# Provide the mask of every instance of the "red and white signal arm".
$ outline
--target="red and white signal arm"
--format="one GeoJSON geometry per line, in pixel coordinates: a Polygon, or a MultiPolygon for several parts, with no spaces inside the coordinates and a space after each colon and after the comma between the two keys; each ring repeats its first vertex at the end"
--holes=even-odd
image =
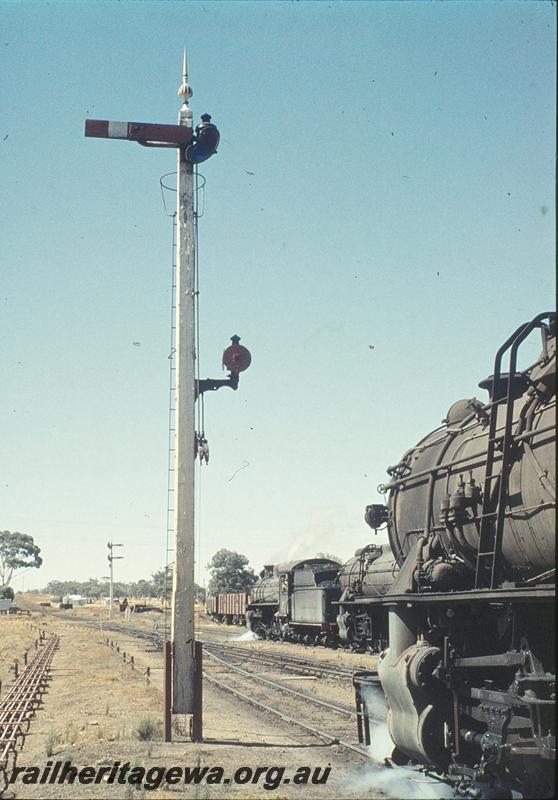
{"type": "Polygon", "coordinates": [[[86,119],[85,124],[85,137],[117,139],[134,141],[144,144],[148,144],[178,147],[191,144],[193,140],[193,132],[191,127],[180,125],[173,125],[86,119]]]}

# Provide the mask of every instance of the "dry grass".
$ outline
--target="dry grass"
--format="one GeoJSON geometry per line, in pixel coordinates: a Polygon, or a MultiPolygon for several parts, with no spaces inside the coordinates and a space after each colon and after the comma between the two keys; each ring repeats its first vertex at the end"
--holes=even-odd
{"type": "MultiPolygon", "coordinates": [[[[81,766],[130,762],[146,767],[202,764],[208,766],[220,765],[231,776],[240,763],[255,766],[272,763],[293,767],[299,766],[302,759],[313,766],[323,766],[336,760],[336,753],[312,736],[271,719],[209,684],[204,689],[204,743],[190,743],[174,729],[172,744],[161,742],[162,705],[160,687],[162,678],[161,657],[140,640],[133,640],[125,633],[106,633],[95,627],[86,628],[57,613],[46,616],[37,610],[32,620],[61,635],[60,647],[54,658],[50,683],[42,706],[33,721],[23,749],[18,754],[18,767],[43,767],[49,757],[81,766]],[[120,649],[134,655],[137,667],[134,671],[105,643],[107,636],[119,644],[120,649]],[[153,685],[146,683],[142,673],[147,664],[151,666],[153,685]],[[148,724],[139,724],[143,719],[151,720],[148,724]]],[[[220,800],[260,800],[265,793],[261,788],[241,786],[196,786],[193,794],[190,787],[178,784],[151,791],[129,785],[110,786],[110,800],[125,800],[129,798],[220,800]]],[[[107,800],[107,785],[17,785],[18,800],[107,800]]],[[[309,788],[303,793],[308,800],[334,800],[340,796],[338,786],[309,788]]],[[[297,800],[300,787],[287,788],[274,794],[275,800],[297,800]]],[[[23,634],[25,625],[5,627],[6,634],[23,634]]],[[[347,754],[343,752],[337,763],[337,770],[345,769],[347,754]]],[[[138,620],[148,616],[138,615],[138,620]]]]}
{"type": "Polygon", "coordinates": [[[29,650],[29,659],[35,654],[34,642],[37,637],[37,632],[30,628],[26,617],[1,615],[0,620],[0,677],[3,687],[3,695],[8,684],[12,682],[14,674],[11,669],[16,657],[19,662],[19,668],[23,669],[23,655],[25,650],[29,650]]]}

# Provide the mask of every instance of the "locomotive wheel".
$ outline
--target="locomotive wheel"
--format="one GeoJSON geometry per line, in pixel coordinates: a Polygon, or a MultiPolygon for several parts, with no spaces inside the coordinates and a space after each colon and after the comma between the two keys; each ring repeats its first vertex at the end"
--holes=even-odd
{"type": "Polygon", "coordinates": [[[268,638],[275,641],[281,641],[283,637],[283,633],[279,624],[275,622],[268,628],[268,638]]]}
{"type": "Polygon", "coordinates": [[[398,748],[395,745],[391,754],[390,759],[396,766],[402,766],[409,765],[410,761],[409,757],[398,748]]]}
{"type": "Polygon", "coordinates": [[[252,632],[259,638],[264,640],[268,638],[267,634],[267,630],[265,626],[261,623],[256,623],[252,628],[252,632]]]}

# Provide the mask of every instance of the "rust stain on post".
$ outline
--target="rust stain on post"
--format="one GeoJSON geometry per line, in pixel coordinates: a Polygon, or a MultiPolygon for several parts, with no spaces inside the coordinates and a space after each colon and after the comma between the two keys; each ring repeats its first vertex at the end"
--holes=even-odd
{"type": "Polygon", "coordinates": [[[191,737],[193,742],[201,742],[203,739],[203,698],[202,694],[203,684],[203,649],[202,642],[197,640],[193,642],[194,652],[194,704],[192,722],[191,737]]]}
{"type": "Polygon", "coordinates": [[[172,738],[171,723],[171,718],[172,678],[172,645],[170,641],[163,642],[163,737],[165,742],[171,742],[172,738]]]}

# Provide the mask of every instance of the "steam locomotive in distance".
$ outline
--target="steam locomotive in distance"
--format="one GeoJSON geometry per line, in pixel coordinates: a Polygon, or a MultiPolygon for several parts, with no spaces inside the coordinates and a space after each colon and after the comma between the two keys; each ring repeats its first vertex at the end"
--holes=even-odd
{"type": "Polygon", "coordinates": [[[355,599],[367,591],[373,591],[381,596],[387,592],[399,569],[392,556],[384,556],[382,546],[369,545],[358,550],[353,558],[344,565],[328,558],[307,558],[283,564],[265,566],[250,593],[222,594],[206,597],[206,614],[215,621],[232,625],[244,625],[261,639],[334,647],[349,647],[360,652],[378,653],[387,646],[387,609],[383,607],[370,609],[367,604],[362,609],[353,607],[355,599]]]}
{"type": "Polygon", "coordinates": [[[336,643],[337,632],[336,619],[336,609],[333,603],[340,595],[335,579],[342,564],[327,558],[310,558],[273,566],[265,566],[250,594],[243,593],[208,596],[206,603],[206,614],[216,621],[231,624],[244,624],[260,638],[295,642],[332,645],[336,643]]]}
{"type": "Polygon", "coordinates": [[[271,567],[265,567],[252,591],[251,600],[246,613],[248,626],[258,637],[311,644],[335,644],[337,634],[334,602],[339,596],[336,577],[342,564],[327,558],[309,558],[271,567]]]}

